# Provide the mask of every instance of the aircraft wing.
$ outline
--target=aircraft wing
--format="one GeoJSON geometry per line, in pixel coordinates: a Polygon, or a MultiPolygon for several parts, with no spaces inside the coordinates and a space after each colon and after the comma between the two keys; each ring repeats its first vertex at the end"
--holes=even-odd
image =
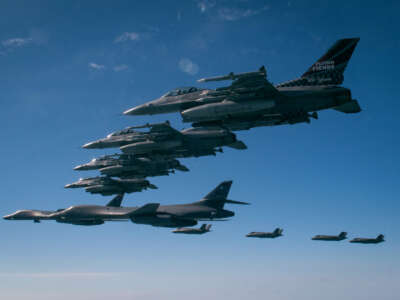
{"type": "MultiPolygon", "coordinates": [[[[232,92],[258,92],[262,91],[267,95],[274,95],[280,92],[275,88],[273,84],[268,81],[266,77],[266,70],[263,65],[258,71],[252,72],[241,73],[235,74],[232,72],[227,75],[200,79],[198,82],[205,82],[218,81],[231,80],[233,81],[230,86],[227,87],[217,88],[217,92],[218,91],[228,90],[232,92]]],[[[235,93],[232,96],[227,98],[233,98],[230,100],[235,100],[235,93]]]]}
{"type": "Polygon", "coordinates": [[[169,122],[164,122],[166,123],[161,123],[152,125],[149,133],[165,133],[173,135],[180,135],[181,133],[177,130],[172,127],[169,122]]]}

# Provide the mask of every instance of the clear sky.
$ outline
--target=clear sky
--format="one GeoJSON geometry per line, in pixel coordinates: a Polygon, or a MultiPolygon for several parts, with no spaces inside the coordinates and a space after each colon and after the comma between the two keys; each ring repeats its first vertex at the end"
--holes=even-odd
{"type": "Polygon", "coordinates": [[[0,221],[0,297],[8,300],[37,299],[201,299],[358,299],[398,300],[400,275],[399,124],[398,76],[400,40],[398,14],[400,6],[398,1],[273,1],[220,0],[174,1],[0,1],[0,63],[1,189],[0,216],[6,215],[18,209],[57,209],[76,204],[105,204],[111,197],[93,196],[81,190],[65,190],[63,186],[83,176],[94,176],[96,172],[78,173],[71,168],[96,156],[117,151],[94,151],[79,148],[85,143],[127,126],[169,120],[178,130],[187,127],[177,114],[142,117],[121,116],[122,111],[160,96],[175,87],[197,85],[197,78],[256,70],[262,65],[266,65],[269,80],[276,84],[299,76],[337,39],[347,37],[361,38],[345,73],[344,86],[349,87],[363,109],[360,114],[348,115],[334,111],[320,112],[320,119],[311,123],[238,132],[238,136],[250,147],[245,151],[228,150],[214,157],[193,158],[181,161],[192,171],[151,179],[160,189],[127,195],[124,205],[141,205],[149,201],[167,204],[197,201],[223,180],[233,179],[230,199],[252,202],[251,206],[228,206],[237,213],[231,221],[214,223],[213,232],[199,237],[172,235],[169,230],[126,222],[84,227],[48,222],[41,223],[0,221]],[[320,243],[309,240],[313,234],[335,234],[348,230],[349,237],[385,234],[387,242],[377,245],[353,245],[346,241],[338,243],[320,243]],[[269,231],[278,226],[284,228],[284,237],[274,240],[245,239],[244,235],[250,231],[269,231]]]}

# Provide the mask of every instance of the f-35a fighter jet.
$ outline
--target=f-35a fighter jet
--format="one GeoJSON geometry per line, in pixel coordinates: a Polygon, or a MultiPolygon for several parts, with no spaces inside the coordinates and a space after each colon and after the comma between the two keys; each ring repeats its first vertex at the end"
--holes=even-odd
{"type": "Polygon", "coordinates": [[[106,138],[83,145],[84,148],[96,148],[119,147],[126,154],[142,155],[155,154],[159,154],[180,157],[201,156],[215,154],[217,147],[227,146],[241,150],[247,148],[243,142],[237,140],[235,134],[226,129],[215,127],[204,128],[202,127],[185,129],[181,131],[176,130],[170,126],[169,122],[164,123],[145,125],[150,127],[150,132],[141,132],[134,130],[130,127],[122,131],[116,132],[109,135],[106,138]]]}
{"type": "Polygon", "coordinates": [[[104,196],[125,193],[141,192],[143,190],[148,188],[153,189],[157,189],[157,187],[149,182],[148,180],[137,178],[116,179],[108,177],[104,177],[98,176],[99,177],[85,178],[81,178],[76,182],[69,184],[65,185],[65,188],[79,188],[83,187],[88,192],[94,194],[100,194],[104,196]]]}
{"type": "Polygon", "coordinates": [[[340,39],[315,63],[299,78],[282,83],[275,86],[267,80],[266,68],[262,67],[257,71],[237,74],[231,73],[225,76],[200,79],[199,82],[233,80],[232,84],[226,87],[222,87],[215,90],[206,90],[201,93],[196,93],[197,97],[184,96],[171,98],[168,94],[159,99],[124,112],[127,114],[142,114],[157,113],[156,107],[163,106],[165,110],[168,105],[181,113],[184,122],[192,122],[194,127],[199,126],[220,126],[232,130],[244,130],[259,126],[270,126],[305,122],[309,123],[311,118],[318,119],[317,111],[331,108],[344,113],[356,113],[361,111],[358,102],[352,98],[350,90],[341,86],[344,78],[343,73],[360,38],[340,39]],[[176,105],[176,101],[185,103],[185,105],[176,105]]]}
{"type": "Polygon", "coordinates": [[[327,241],[340,241],[346,239],[347,233],[348,232],[341,232],[340,234],[336,236],[334,235],[317,235],[313,237],[312,236],[312,240],[327,241]]]}
{"type": "Polygon", "coordinates": [[[210,232],[211,224],[202,224],[200,228],[193,228],[181,227],[176,229],[171,232],[175,233],[182,234],[198,235],[210,232]]]}
{"type": "Polygon", "coordinates": [[[60,209],[56,211],[20,210],[3,218],[7,220],[32,220],[37,223],[43,220],[54,220],[58,222],[79,225],[100,225],[107,221],[113,221],[130,220],[135,223],[140,224],[144,224],[161,227],[167,227],[174,228],[184,226],[195,226],[199,220],[215,220],[228,218],[234,216],[234,212],[224,209],[225,203],[240,204],[249,204],[244,202],[230,200],[226,199],[233,181],[225,181],[220,184],[200,201],[187,204],[169,205],[162,206],[158,203],[151,203],[138,207],[121,207],[122,197],[124,195],[119,195],[105,206],[93,205],[80,205],[72,206],[66,209],[60,209]]]}
{"type": "Polygon", "coordinates": [[[371,244],[377,244],[385,241],[384,239],[384,235],[380,234],[375,238],[355,238],[349,241],[350,243],[354,243],[371,244]]]}
{"type": "Polygon", "coordinates": [[[264,238],[276,238],[282,236],[283,229],[279,228],[277,228],[272,232],[251,232],[246,235],[246,237],[264,238]]]}
{"type": "Polygon", "coordinates": [[[137,178],[157,176],[168,175],[174,172],[175,169],[185,172],[190,171],[187,167],[183,165],[176,159],[157,156],[151,158],[145,157],[137,157],[133,155],[117,154],[113,155],[107,155],[93,159],[88,163],[80,165],[74,168],[74,170],[94,170],[98,169],[103,175],[125,178],[137,178]]]}

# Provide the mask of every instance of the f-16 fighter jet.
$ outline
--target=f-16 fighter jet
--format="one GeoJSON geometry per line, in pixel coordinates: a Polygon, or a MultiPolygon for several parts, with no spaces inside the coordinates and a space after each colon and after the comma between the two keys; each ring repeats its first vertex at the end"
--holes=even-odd
{"type": "Polygon", "coordinates": [[[121,207],[122,194],[115,198],[106,206],[90,205],[79,205],[51,212],[47,211],[29,210],[20,210],[3,218],[7,220],[32,220],[36,222],[43,220],[54,220],[58,222],[79,225],[100,225],[107,221],[111,221],[130,220],[135,223],[140,224],[146,224],[154,226],[174,228],[184,226],[195,226],[199,220],[215,220],[228,218],[234,216],[234,212],[224,209],[225,203],[240,204],[249,204],[244,202],[229,200],[227,198],[232,182],[227,181],[220,184],[200,201],[188,204],[168,205],[162,206],[158,203],[151,203],[138,207],[121,207]]]}
{"type": "Polygon", "coordinates": [[[170,157],[185,157],[209,155],[215,155],[218,147],[227,146],[237,149],[247,149],[246,145],[242,142],[236,139],[236,135],[228,130],[218,127],[200,128],[191,128],[178,131],[171,127],[168,121],[164,123],[144,125],[150,128],[149,132],[139,132],[131,127],[119,132],[112,133],[105,138],[84,145],[83,148],[95,148],[118,147],[126,154],[133,154],[143,156],[150,154],[156,154],[167,155],[170,157]]]}
{"type": "Polygon", "coordinates": [[[276,238],[282,236],[283,229],[279,228],[277,228],[272,232],[251,232],[246,235],[246,237],[264,238],[276,238]]]}
{"type": "MultiPolygon", "coordinates": [[[[309,123],[311,118],[318,119],[317,111],[331,108],[344,113],[356,113],[361,111],[358,102],[352,98],[350,90],[341,86],[344,78],[343,73],[360,38],[340,39],[315,63],[299,78],[276,85],[271,84],[267,79],[266,69],[262,67],[257,71],[237,74],[231,73],[225,76],[200,79],[199,82],[233,80],[232,84],[226,87],[218,88],[214,91],[206,91],[204,95],[186,104],[190,108],[180,111],[184,122],[194,122],[193,127],[217,125],[233,130],[244,130],[259,126],[270,126],[305,122],[309,123]]],[[[127,114],[150,111],[161,105],[172,105],[173,101],[162,97],[150,105],[142,105],[140,109],[131,109],[124,114],[127,114]]]]}
{"type": "Polygon", "coordinates": [[[143,190],[148,188],[152,189],[156,189],[158,188],[147,180],[138,178],[120,179],[115,179],[108,177],[103,177],[99,176],[97,177],[80,179],[76,182],[69,184],[65,185],[65,188],[79,188],[84,187],[87,192],[94,194],[100,194],[104,196],[125,193],[141,192],[143,190]]]}
{"type": "Polygon", "coordinates": [[[200,228],[191,228],[181,227],[176,229],[172,231],[173,233],[186,234],[192,234],[198,235],[203,234],[209,232],[212,225],[210,224],[202,224],[200,228]]]}
{"type": "Polygon", "coordinates": [[[118,154],[113,155],[108,155],[93,159],[93,160],[88,163],[80,165],[74,168],[74,170],[92,170],[99,169],[102,174],[115,177],[126,178],[169,175],[169,173],[173,173],[175,169],[186,172],[190,170],[187,167],[183,165],[176,159],[159,156],[150,158],[146,157],[137,157],[132,155],[118,154]]]}
{"type": "Polygon", "coordinates": [[[348,232],[341,232],[340,234],[336,236],[334,235],[317,235],[313,237],[312,236],[312,240],[329,241],[340,241],[346,239],[347,233],[348,232]]]}
{"type": "Polygon", "coordinates": [[[385,241],[384,239],[384,235],[380,234],[375,238],[355,238],[349,241],[350,243],[354,243],[371,244],[377,244],[385,241]]]}
{"type": "Polygon", "coordinates": [[[146,141],[133,143],[120,147],[121,151],[127,154],[133,154],[138,155],[152,153],[187,152],[192,153],[195,157],[197,153],[208,150],[212,150],[219,147],[228,146],[237,149],[242,150],[247,148],[243,142],[237,140],[235,134],[228,130],[218,127],[202,127],[185,129],[181,131],[177,131],[168,125],[163,125],[165,134],[165,137],[161,139],[150,139],[146,141]]]}

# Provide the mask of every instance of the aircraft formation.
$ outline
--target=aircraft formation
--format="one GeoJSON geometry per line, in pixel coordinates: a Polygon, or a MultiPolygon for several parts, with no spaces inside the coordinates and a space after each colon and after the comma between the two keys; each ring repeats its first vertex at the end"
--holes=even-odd
{"type": "MultiPolygon", "coordinates": [[[[352,97],[351,90],[342,86],[344,78],[343,74],[360,38],[347,38],[339,40],[299,78],[274,85],[267,78],[267,72],[264,66],[256,71],[199,79],[199,83],[231,80],[230,85],[213,89],[193,87],[177,88],[156,99],[129,109],[123,113],[128,116],[161,114],[166,113],[179,112],[184,123],[191,123],[192,127],[178,131],[168,121],[129,127],[109,134],[105,137],[85,144],[82,148],[93,149],[120,148],[121,153],[102,156],[75,167],[76,171],[98,170],[101,176],[82,178],[72,184],[67,184],[64,188],[84,188],[89,194],[118,195],[105,206],[89,205],[80,205],[54,211],[22,210],[3,218],[9,220],[32,220],[36,222],[47,220],[78,225],[100,225],[107,221],[128,221],[156,226],[178,228],[172,233],[191,234],[202,234],[210,231],[210,225],[204,224],[198,229],[181,227],[197,225],[198,221],[223,219],[234,216],[234,212],[223,209],[226,203],[237,204],[249,204],[244,202],[230,200],[226,198],[232,183],[228,181],[223,182],[200,201],[188,204],[162,206],[158,203],[151,203],[138,207],[121,207],[124,194],[138,192],[148,189],[158,189],[146,178],[157,176],[166,176],[178,170],[184,172],[190,170],[177,159],[215,155],[223,152],[223,146],[239,150],[247,149],[246,144],[238,139],[234,131],[247,130],[255,127],[305,123],[310,123],[312,119],[318,120],[318,111],[332,109],[344,113],[359,113],[361,109],[357,101],[352,97]]],[[[278,228],[273,232],[250,232],[246,237],[273,238],[282,236],[282,229],[278,228]]],[[[330,236],[315,236],[312,240],[340,240],[346,238],[340,235],[336,237],[330,236]]],[[[356,238],[350,242],[359,243],[374,243],[371,239],[356,238]]],[[[376,240],[383,241],[383,237],[376,240]]]]}

